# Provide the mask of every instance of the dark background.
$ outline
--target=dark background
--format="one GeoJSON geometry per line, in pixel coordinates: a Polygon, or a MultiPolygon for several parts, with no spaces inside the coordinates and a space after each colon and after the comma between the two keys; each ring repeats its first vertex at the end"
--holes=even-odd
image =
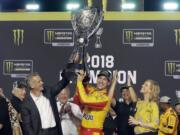
{"type": "MultiPolygon", "coordinates": [[[[180,28],[180,21],[104,21],[103,24],[104,32],[101,38],[101,40],[103,47],[99,49],[94,47],[96,37],[93,37],[88,47],[88,51],[90,56],[95,55],[113,55],[115,59],[113,68],[108,70],[113,70],[115,69],[127,71],[129,70],[131,71],[135,70],[137,73],[137,77],[136,84],[133,84],[138,94],[144,80],[148,79],[152,79],[158,81],[161,87],[161,95],[168,95],[174,99],[176,98],[175,91],[180,89],[179,84],[179,80],[172,77],[166,77],[164,71],[165,73],[164,64],[165,60],[179,60],[180,58],[179,52],[180,46],[176,45],[175,40],[175,36],[174,29],[180,28]],[[154,47],[131,47],[131,45],[127,45],[123,44],[122,35],[123,29],[154,29],[154,47]]],[[[3,60],[8,60],[24,59],[33,60],[34,64],[34,72],[39,72],[43,79],[46,85],[52,85],[56,83],[59,79],[59,72],[64,68],[73,49],[73,47],[52,47],[52,45],[44,45],[44,29],[59,29],[72,28],[70,21],[17,21],[15,22],[0,22],[0,42],[0,55],[1,53],[0,61],[1,65],[0,86],[4,88],[6,95],[10,95],[12,87],[12,82],[18,79],[16,78],[12,78],[9,76],[3,76],[3,60]],[[14,45],[13,41],[13,37],[12,30],[17,28],[24,29],[24,43],[18,47],[14,45]]],[[[116,94],[119,98],[120,93],[119,88],[125,84],[119,84],[117,87],[116,94]]],[[[100,70],[105,68],[99,67],[92,70],[100,70]]],[[[74,93],[74,89],[72,89],[72,94],[74,93]]]]}

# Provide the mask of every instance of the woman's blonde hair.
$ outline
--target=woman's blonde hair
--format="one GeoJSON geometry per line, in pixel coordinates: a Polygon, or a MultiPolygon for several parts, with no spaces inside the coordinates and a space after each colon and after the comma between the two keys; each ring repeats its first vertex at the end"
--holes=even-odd
{"type": "Polygon", "coordinates": [[[145,81],[151,82],[150,83],[150,87],[151,91],[150,97],[150,101],[158,102],[160,90],[160,86],[159,86],[158,82],[157,82],[153,80],[149,79],[145,81]]]}

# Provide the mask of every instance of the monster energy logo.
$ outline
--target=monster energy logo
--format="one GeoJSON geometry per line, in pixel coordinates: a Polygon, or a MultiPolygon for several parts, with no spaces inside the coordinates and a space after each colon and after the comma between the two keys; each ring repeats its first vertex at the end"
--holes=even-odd
{"type": "Polygon", "coordinates": [[[180,46],[180,29],[176,29],[174,30],[175,32],[176,44],[180,46]]]}
{"type": "Polygon", "coordinates": [[[55,39],[55,31],[47,31],[47,39],[50,43],[51,42],[55,39]]]}
{"type": "Polygon", "coordinates": [[[23,44],[24,40],[24,30],[22,29],[15,29],[14,28],[13,33],[14,44],[18,46],[22,44],[23,44]]]}
{"type": "Polygon", "coordinates": [[[6,73],[11,73],[13,70],[14,69],[13,62],[7,61],[5,63],[5,69],[6,73]]]}
{"type": "Polygon", "coordinates": [[[133,39],[133,31],[125,31],[125,37],[128,42],[131,42],[133,39]]]}
{"type": "Polygon", "coordinates": [[[172,62],[168,62],[170,63],[167,63],[167,67],[168,73],[172,75],[176,70],[176,63],[172,62]]]}

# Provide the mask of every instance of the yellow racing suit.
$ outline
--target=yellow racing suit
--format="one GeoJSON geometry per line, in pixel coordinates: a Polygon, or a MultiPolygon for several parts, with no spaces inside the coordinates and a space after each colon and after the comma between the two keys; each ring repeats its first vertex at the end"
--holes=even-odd
{"type": "Polygon", "coordinates": [[[104,121],[108,111],[109,111],[110,107],[110,99],[107,95],[107,91],[106,89],[102,90],[98,90],[95,88],[94,87],[90,87],[88,94],[87,94],[85,89],[81,81],[78,81],[77,84],[77,91],[79,96],[80,102],[80,103],[84,105],[82,122],[81,123],[80,135],[102,135],[102,130],[104,121]]]}
{"type": "Polygon", "coordinates": [[[170,107],[167,111],[162,114],[161,113],[160,119],[160,123],[159,128],[158,135],[177,135],[178,118],[178,117],[175,111],[170,107]]]}

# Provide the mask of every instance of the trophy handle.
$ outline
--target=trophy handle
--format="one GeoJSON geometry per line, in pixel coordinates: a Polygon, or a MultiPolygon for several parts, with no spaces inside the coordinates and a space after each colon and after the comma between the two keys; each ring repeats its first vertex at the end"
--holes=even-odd
{"type": "Polygon", "coordinates": [[[99,12],[100,16],[99,14],[100,18],[98,24],[96,26],[93,31],[89,34],[87,38],[89,39],[96,31],[97,33],[98,28],[99,30],[100,25],[102,22],[104,18],[103,13],[103,11],[101,11],[99,12]]]}

